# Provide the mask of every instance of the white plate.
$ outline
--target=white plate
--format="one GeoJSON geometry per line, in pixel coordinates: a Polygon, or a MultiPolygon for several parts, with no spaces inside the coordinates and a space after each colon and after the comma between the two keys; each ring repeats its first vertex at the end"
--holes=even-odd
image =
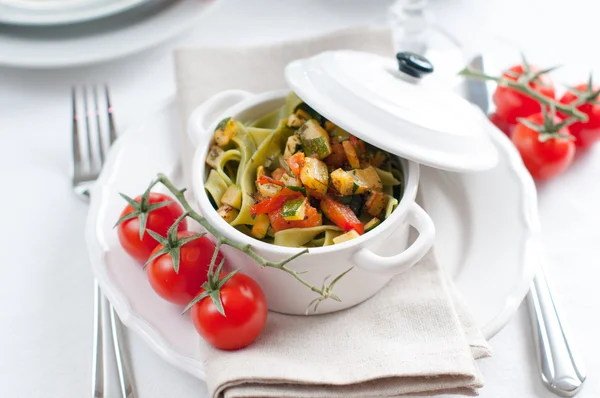
{"type": "Polygon", "coordinates": [[[94,19],[105,17],[127,10],[149,0],[0,0],[0,22],[8,24],[19,25],[46,26],[75,23],[87,21],[94,19]]]}
{"type": "MultiPolygon", "coordinates": [[[[436,224],[437,232],[436,245],[440,259],[448,269],[486,338],[491,338],[507,324],[528,290],[537,262],[538,227],[536,197],[534,186],[513,147],[503,134],[499,132],[492,137],[500,155],[499,165],[491,171],[474,174],[458,174],[426,168],[422,172],[421,191],[426,208],[436,224]]],[[[129,130],[114,146],[100,178],[91,195],[92,199],[86,229],[86,235],[93,271],[107,297],[113,304],[123,322],[142,337],[163,358],[174,365],[199,377],[204,378],[203,363],[196,333],[188,317],[180,315],[181,308],[165,302],[152,291],[140,266],[128,257],[119,245],[113,225],[124,205],[117,192],[135,195],[143,191],[158,172],[164,172],[182,186],[176,132],[180,131],[179,113],[173,101],[165,108],[149,117],[144,125],[129,130]]]]}
{"type": "Polygon", "coordinates": [[[25,27],[0,25],[0,65],[34,68],[52,68],[84,65],[113,59],[141,51],[163,42],[190,28],[197,19],[200,13],[211,2],[207,0],[151,0],[133,9],[112,17],[80,24],[51,27],[25,27]]]}

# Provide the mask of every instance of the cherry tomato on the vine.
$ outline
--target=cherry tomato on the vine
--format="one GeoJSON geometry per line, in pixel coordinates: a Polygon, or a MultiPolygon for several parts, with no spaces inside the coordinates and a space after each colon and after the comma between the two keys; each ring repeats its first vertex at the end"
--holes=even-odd
{"type": "MultiPolygon", "coordinates": [[[[145,263],[158,243],[147,231],[147,229],[154,231],[160,235],[165,236],[168,230],[178,218],[183,214],[183,210],[179,204],[171,197],[160,193],[150,193],[147,202],[141,204],[142,196],[138,196],[134,200],[138,203],[135,207],[129,204],[124,208],[121,214],[121,218],[132,213],[136,215],[132,218],[126,219],[118,224],[118,234],[119,240],[122,246],[128,254],[141,263],[145,263]],[[143,237],[140,241],[140,219],[141,213],[145,213],[147,218],[146,225],[146,231],[144,231],[143,237]],[[161,207],[155,206],[165,202],[173,202],[169,204],[161,207]]],[[[178,231],[183,231],[187,229],[187,221],[183,220],[178,226],[178,231]]]]}
{"type": "MultiPolygon", "coordinates": [[[[520,153],[524,163],[532,176],[537,179],[547,179],[562,173],[572,162],[575,152],[575,145],[569,137],[569,129],[564,127],[544,140],[544,132],[537,131],[524,123],[519,121],[512,135],[512,141],[520,153]]],[[[544,116],[541,112],[527,118],[526,120],[541,127],[544,123],[544,116]]],[[[553,122],[558,124],[561,120],[555,116],[553,122]]]]}
{"type": "MultiPolygon", "coordinates": [[[[496,108],[496,114],[510,124],[517,124],[517,118],[522,117],[526,117],[541,111],[541,107],[538,101],[509,87],[499,85],[494,93],[493,98],[496,108]]],[[[538,93],[552,99],[555,99],[555,90],[553,82],[548,75],[543,74],[530,84],[530,87],[538,93]]],[[[521,75],[525,72],[523,65],[516,65],[507,70],[513,73],[521,75]]],[[[516,81],[517,78],[506,72],[503,75],[504,78],[516,81]]],[[[535,73],[540,70],[535,67],[529,66],[531,73],[535,73]]]]}
{"type": "MultiPolygon", "coordinates": [[[[570,125],[569,128],[570,133],[575,137],[575,145],[582,147],[588,147],[600,139],[600,105],[592,102],[587,102],[578,106],[577,109],[588,116],[588,122],[576,122],[570,125]]],[[[566,105],[571,104],[580,98],[578,94],[584,93],[589,90],[596,91],[600,89],[600,86],[588,87],[590,86],[586,83],[575,86],[574,89],[580,93],[575,93],[572,91],[568,91],[561,97],[560,102],[566,105]]],[[[559,112],[559,116],[566,117],[565,115],[559,112]]],[[[598,97],[591,99],[596,101],[598,97]]]]}
{"type": "MultiPolygon", "coordinates": [[[[167,301],[180,305],[187,305],[200,291],[203,283],[207,281],[207,274],[215,246],[207,237],[200,237],[184,244],[178,249],[180,258],[178,272],[174,268],[173,259],[170,253],[162,254],[150,262],[146,268],[147,277],[154,291],[167,301]]],[[[196,234],[190,231],[177,232],[177,240],[196,234]]],[[[153,251],[151,256],[165,248],[161,243],[153,251]]],[[[220,252],[217,258],[217,264],[223,257],[220,252]]]]}
{"type": "MultiPolygon", "coordinates": [[[[220,287],[220,296],[225,316],[220,313],[210,297],[205,297],[192,306],[191,315],[193,323],[198,333],[210,344],[217,348],[225,350],[236,350],[247,346],[256,340],[264,328],[267,318],[267,303],[263,292],[258,283],[244,274],[236,273],[220,287]]],[[[222,275],[219,279],[223,279],[226,275],[222,275]]]]}
{"type": "Polygon", "coordinates": [[[512,132],[516,126],[517,125],[511,124],[509,123],[500,117],[495,113],[493,113],[489,115],[489,117],[490,121],[500,130],[506,134],[509,138],[512,134],[512,132]]]}

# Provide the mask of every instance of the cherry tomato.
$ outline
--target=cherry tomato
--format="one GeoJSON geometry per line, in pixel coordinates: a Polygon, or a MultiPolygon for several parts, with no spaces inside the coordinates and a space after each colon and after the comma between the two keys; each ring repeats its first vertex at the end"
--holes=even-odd
{"type": "MultiPolygon", "coordinates": [[[[541,106],[536,100],[509,87],[504,87],[499,85],[496,90],[493,96],[494,103],[496,104],[496,114],[510,124],[517,124],[517,118],[522,117],[526,117],[541,111],[541,106]]],[[[547,97],[555,99],[555,89],[553,83],[548,75],[541,75],[536,82],[530,83],[530,87],[537,92],[547,97]]],[[[524,69],[522,65],[517,65],[510,68],[509,71],[522,75],[524,73],[524,69]]],[[[504,72],[503,77],[512,80],[517,80],[517,78],[504,72]]],[[[532,65],[530,68],[533,73],[540,70],[532,65]]]]}
{"type": "MultiPolygon", "coordinates": [[[[145,231],[142,239],[140,240],[139,230],[140,226],[138,216],[124,221],[118,225],[118,234],[119,240],[122,246],[128,254],[141,263],[145,263],[154,249],[159,243],[145,231]]],[[[166,236],[167,231],[179,217],[183,214],[183,210],[179,204],[171,197],[160,193],[150,193],[147,205],[154,205],[163,202],[172,202],[174,203],[149,211],[147,215],[146,229],[152,230],[162,236],[166,236]]],[[[122,217],[139,209],[134,209],[132,205],[128,204],[121,213],[122,217]]],[[[183,231],[187,229],[187,222],[184,218],[178,226],[178,231],[183,231]]],[[[141,200],[141,195],[134,199],[139,204],[141,200]]]]}
{"type": "Polygon", "coordinates": [[[515,125],[507,122],[496,114],[497,113],[493,113],[489,115],[489,117],[490,121],[500,130],[505,133],[510,138],[515,127],[515,125]]]}
{"type": "MultiPolygon", "coordinates": [[[[149,263],[146,268],[147,277],[153,289],[164,299],[177,305],[187,305],[197,294],[201,289],[203,283],[207,281],[207,274],[214,251],[215,246],[207,237],[201,237],[184,244],[180,249],[180,262],[178,272],[174,271],[172,256],[168,253],[161,255],[149,263]]],[[[178,239],[193,235],[191,231],[177,232],[178,239]]],[[[163,249],[161,244],[154,249],[153,254],[163,249]]],[[[219,253],[217,260],[217,264],[222,260],[223,256],[219,253]]]]}
{"type": "MultiPolygon", "coordinates": [[[[575,145],[571,139],[556,137],[550,138],[545,141],[540,141],[540,132],[534,130],[522,123],[518,123],[512,135],[512,141],[520,153],[525,165],[533,177],[537,179],[547,179],[562,173],[572,162],[575,152],[575,145]]],[[[527,120],[538,125],[543,125],[544,116],[540,113],[528,117],[527,120]]],[[[558,134],[568,136],[569,134],[569,129],[565,127],[558,131],[558,134]]],[[[561,122],[557,116],[553,122],[561,122]]]]}
{"type": "Polygon", "coordinates": [[[237,273],[220,288],[220,296],[225,315],[221,315],[215,306],[210,297],[203,298],[191,308],[191,318],[196,329],[202,338],[215,347],[225,350],[236,350],[247,346],[256,340],[264,328],[267,318],[267,303],[263,292],[259,285],[252,279],[244,274],[237,273]]]}
{"type": "MultiPolygon", "coordinates": [[[[570,125],[569,126],[569,131],[575,138],[575,145],[582,147],[588,147],[600,139],[600,105],[588,102],[577,107],[577,109],[584,113],[588,116],[588,122],[576,122],[570,125]]],[[[564,94],[560,100],[560,102],[567,105],[572,103],[578,99],[577,95],[571,91],[569,91],[564,94]]],[[[582,84],[575,86],[575,90],[582,92],[586,92],[588,89],[588,84],[582,84]]],[[[600,88],[600,86],[593,86],[591,90],[596,91],[600,88]]],[[[567,117],[564,115],[558,113],[562,117],[567,117]]],[[[597,100],[598,96],[594,99],[597,100]]]]}

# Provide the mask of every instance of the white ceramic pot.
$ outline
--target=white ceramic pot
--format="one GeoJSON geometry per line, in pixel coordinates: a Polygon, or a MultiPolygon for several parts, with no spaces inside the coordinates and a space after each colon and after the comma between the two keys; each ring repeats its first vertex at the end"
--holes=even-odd
{"type": "MultiPolygon", "coordinates": [[[[308,252],[289,263],[288,267],[298,271],[305,271],[302,277],[311,284],[321,286],[325,279],[330,280],[349,268],[355,267],[335,285],[334,291],[342,301],[326,300],[319,307],[318,313],[327,313],[345,309],[360,303],[377,293],[392,277],[409,269],[423,257],[433,244],[435,235],[434,224],[427,214],[415,201],[419,180],[419,164],[402,158],[402,165],[405,176],[405,184],[403,196],[396,210],[376,228],[360,237],[343,243],[325,247],[310,248],[308,252]],[[410,225],[418,231],[417,239],[408,247],[408,235],[410,225]]],[[[250,244],[257,253],[272,261],[280,261],[300,251],[300,249],[279,246],[260,241],[246,235],[232,227],[217,214],[210,202],[204,186],[206,175],[205,161],[216,124],[224,117],[230,116],[243,122],[255,119],[283,105],[288,92],[280,91],[257,94],[234,90],[220,93],[205,102],[194,111],[188,123],[188,133],[196,148],[193,163],[193,191],[202,215],[227,238],[243,244],[250,244]]],[[[309,304],[318,296],[287,273],[271,268],[262,268],[245,254],[225,245],[223,249],[230,265],[255,279],[261,286],[267,298],[270,310],[288,314],[304,314],[309,304]]]]}

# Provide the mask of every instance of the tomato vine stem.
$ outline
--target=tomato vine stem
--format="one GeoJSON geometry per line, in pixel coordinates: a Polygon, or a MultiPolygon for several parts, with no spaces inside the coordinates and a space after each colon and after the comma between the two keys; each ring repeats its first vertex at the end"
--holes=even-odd
{"type": "Polygon", "coordinates": [[[530,87],[530,83],[536,78],[536,75],[529,76],[527,75],[522,75],[517,81],[503,77],[491,76],[468,67],[466,67],[458,74],[468,78],[472,78],[489,81],[494,81],[502,86],[511,88],[534,99],[540,103],[548,107],[552,107],[564,114],[572,117],[576,119],[575,121],[587,122],[588,116],[584,113],[580,111],[574,106],[566,105],[540,94],[530,87]]]}
{"type": "Polygon", "coordinates": [[[187,215],[201,225],[210,233],[217,238],[217,243],[214,254],[211,261],[211,267],[214,267],[217,257],[217,253],[221,245],[227,245],[245,253],[258,263],[262,267],[268,267],[275,268],[287,273],[296,279],[300,283],[319,295],[309,306],[308,311],[313,304],[315,312],[319,303],[327,299],[332,299],[336,301],[341,301],[338,296],[333,293],[333,288],[336,282],[340,280],[344,275],[350,271],[353,267],[338,275],[332,282],[327,285],[324,280],[322,287],[317,287],[311,284],[299,275],[300,273],[288,267],[287,264],[302,255],[307,253],[309,249],[305,249],[279,262],[274,262],[266,259],[256,253],[250,244],[241,244],[229,239],[223,235],[202,216],[194,210],[187,200],[184,195],[185,189],[178,189],[165,174],[159,173],[157,179],[152,182],[151,186],[160,183],[171,192],[183,207],[187,215]]]}

